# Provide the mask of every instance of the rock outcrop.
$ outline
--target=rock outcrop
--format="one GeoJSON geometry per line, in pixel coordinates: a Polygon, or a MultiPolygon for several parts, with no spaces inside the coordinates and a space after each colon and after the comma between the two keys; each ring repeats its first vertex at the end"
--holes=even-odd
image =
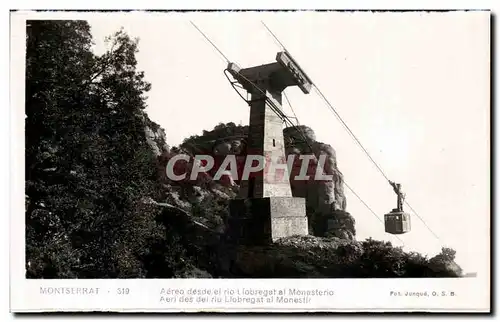
{"type": "MultiPolygon", "coordinates": [[[[305,198],[310,225],[310,234],[324,237],[326,233],[351,239],[355,238],[354,219],[346,211],[347,206],[343,188],[343,176],[338,167],[335,151],[331,145],[316,141],[315,132],[309,127],[303,126],[285,128],[283,132],[285,140],[285,148],[287,156],[295,156],[293,164],[290,170],[290,182],[293,196],[305,198]],[[301,172],[303,167],[307,170],[308,180],[295,179],[301,172]],[[331,178],[317,180],[316,173],[318,169],[323,169],[318,173],[331,178]],[[298,158],[302,155],[311,155],[308,160],[298,158]],[[325,161],[320,164],[321,157],[325,161]]],[[[227,155],[234,155],[237,163],[237,178],[235,178],[227,171],[219,181],[224,185],[238,189],[239,179],[242,173],[245,162],[246,142],[248,127],[242,126],[238,127],[231,123],[226,124],[220,124],[211,131],[204,131],[203,135],[187,138],[181,148],[194,154],[203,152],[214,156],[216,165],[210,172],[210,176],[214,176],[223,160],[227,155]]]]}
{"type": "Polygon", "coordinates": [[[307,204],[323,213],[327,213],[333,210],[346,210],[346,200],[343,188],[343,179],[342,174],[338,168],[335,151],[331,145],[316,141],[314,133],[312,129],[306,126],[301,126],[297,129],[293,128],[285,128],[284,131],[286,146],[287,156],[291,154],[300,155],[304,155],[309,154],[314,155],[315,159],[309,162],[313,165],[308,173],[311,177],[309,181],[294,180],[295,176],[298,175],[304,161],[296,157],[291,177],[291,182],[292,188],[295,192],[297,197],[303,197],[309,199],[307,204]],[[321,174],[331,176],[332,180],[315,180],[316,171],[318,166],[318,161],[323,154],[325,161],[322,166],[323,170],[321,174]]]}

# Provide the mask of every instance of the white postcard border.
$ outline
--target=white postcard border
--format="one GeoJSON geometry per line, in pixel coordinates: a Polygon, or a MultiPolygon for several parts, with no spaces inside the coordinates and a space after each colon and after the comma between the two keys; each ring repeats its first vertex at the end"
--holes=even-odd
{"type": "MultiPolygon", "coordinates": [[[[490,312],[490,277],[482,275],[475,278],[417,279],[226,279],[186,279],[158,280],[154,279],[110,280],[30,280],[25,278],[25,266],[24,187],[24,115],[25,18],[69,17],[76,18],[74,13],[55,12],[33,13],[11,15],[11,196],[11,251],[10,255],[11,269],[11,312],[63,311],[106,311],[139,312],[219,311],[230,312],[265,311],[288,312],[297,311],[378,312],[382,311],[453,312],[490,312]],[[180,303],[178,297],[175,303],[161,303],[162,290],[171,289],[184,290],[185,294],[190,289],[204,289],[213,290],[220,289],[223,296],[224,290],[244,293],[243,289],[265,290],[270,288],[283,291],[288,297],[291,289],[309,291],[329,289],[335,293],[331,296],[309,296],[310,300],[309,304],[285,303],[278,304],[275,298],[272,303],[252,304],[245,303],[237,304],[205,302],[180,303]],[[99,288],[102,292],[96,295],[82,294],[71,295],[67,292],[83,292],[84,288],[99,288]],[[50,294],[49,288],[59,288],[64,294],[50,294]],[[427,296],[403,296],[406,291],[427,296]],[[119,290],[128,289],[128,294],[118,294],[119,290]],[[441,296],[442,292],[446,292],[447,296],[441,296]]],[[[83,17],[91,13],[82,13],[76,15],[83,17]]]]}

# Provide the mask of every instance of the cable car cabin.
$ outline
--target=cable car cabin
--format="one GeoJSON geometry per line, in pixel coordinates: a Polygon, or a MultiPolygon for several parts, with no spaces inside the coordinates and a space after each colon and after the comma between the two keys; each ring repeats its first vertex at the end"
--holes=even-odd
{"type": "Polygon", "coordinates": [[[403,234],[409,232],[411,229],[411,225],[410,214],[399,211],[397,209],[393,209],[389,214],[385,214],[385,232],[392,234],[403,234]]]}

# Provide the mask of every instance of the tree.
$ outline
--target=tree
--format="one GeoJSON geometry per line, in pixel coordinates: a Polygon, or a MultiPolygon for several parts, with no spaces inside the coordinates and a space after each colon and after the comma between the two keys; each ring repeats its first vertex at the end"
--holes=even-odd
{"type": "Polygon", "coordinates": [[[432,270],[437,276],[450,277],[457,277],[462,276],[463,271],[459,265],[454,261],[455,259],[456,251],[453,249],[445,247],[442,247],[441,252],[429,260],[429,266],[432,270]]]}
{"type": "Polygon", "coordinates": [[[64,174],[70,173],[71,162],[62,142],[71,135],[77,124],[74,111],[83,104],[89,103],[90,97],[84,95],[78,90],[88,76],[96,59],[90,50],[91,42],[90,28],[87,23],[80,21],[27,21],[26,93],[26,149],[25,153],[26,163],[26,193],[27,197],[26,220],[26,255],[28,266],[28,276],[59,277],[74,277],[75,273],[69,268],[78,264],[78,257],[70,242],[72,227],[71,217],[74,213],[74,204],[66,186],[73,181],[64,174]],[[57,124],[67,124],[64,128],[58,127],[57,124]]]}
{"type": "MultiPolygon", "coordinates": [[[[155,156],[146,142],[144,127],[152,124],[143,111],[146,105],[144,96],[151,86],[144,79],[144,73],[136,70],[136,58],[138,42],[120,30],[107,39],[109,50],[101,56],[94,55],[91,50],[92,41],[89,25],[84,21],[29,21],[27,27],[26,113],[26,194],[27,198],[26,219],[26,256],[28,277],[60,278],[69,277],[144,277],[152,267],[144,262],[147,255],[158,250],[157,245],[162,244],[160,256],[178,270],[182,265],[173,265],[181,256],[182,251],[174,244],[176,239],[168,237],[173,232],[156,221],[162,211],[153,205],[146,205],[141,201],[146,196],[156,200],[161,197],[155,164],[155,156]]],[[[162,277],[174,276],[173,271],[166,271],[162,277]]]]}

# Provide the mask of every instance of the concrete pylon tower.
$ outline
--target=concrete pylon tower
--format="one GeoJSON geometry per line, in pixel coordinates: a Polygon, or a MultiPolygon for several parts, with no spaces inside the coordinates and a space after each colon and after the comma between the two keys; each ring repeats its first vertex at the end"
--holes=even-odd
{"type": "Polygon", "coordinates": [[[256,167],[260,166],[260,170],[251,172],[247,179],[243,172],[238,199],[232,200],[230,207],[230,217],[228,223],[228,235],[232,241],[243,244],[259,244],[272,242],[279,238],[294,235],[308,235],[308,229],[307,218],[305,208],[305,199],[292,197],[284,143],[282,111],[281,107],[283,90],[289,86],[299,86],[305,94],[309,93],[312,85],[311,81],[287,52],[279,52],[276,57],[276,62],[243,69],[233,63],[229,64],[227,69],[251,96],[250,105],[250,112],[249,133],[247,141],[247,158],[246,171],[252,166],[256,167]]]}

